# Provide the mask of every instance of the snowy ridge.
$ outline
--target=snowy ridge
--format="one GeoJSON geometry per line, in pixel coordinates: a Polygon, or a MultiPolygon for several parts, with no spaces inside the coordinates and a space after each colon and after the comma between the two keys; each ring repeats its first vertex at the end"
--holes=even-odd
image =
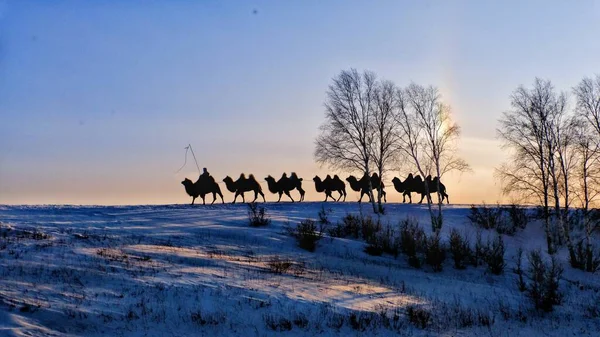
{"type": "MultiPolygon", "coordinates": [[[[37,335],[66,336],[267,336],[284,334],[291,336],[319,335],[334,336],[372,335],[449,336],[561,336],[570,335],[597,336],[600,331],[600,320],[587,317],[584,311],[600,299],[600,276],[572,270],[561,255],[565,271],[562,289],[565,294],[563,304],[550,314],[540,315],[531,311],[529,300],[516,288],[513,257],[518,246],[528,250],[545,247],[540,225],[534,222],[513,237],[505,236],[507,268],[502,276],[490,275],[483,267],[454,270],[448,258],[441,273],[433,273],[430,268],[416,269],[409,267],[404,257],[370,256],[363,252],[365,241],[326,237],[313,254],[302,250],[285,231],[286,226],[317,215],[321,205],[333,209],[330,218],[335,221],[347,214],[361,211],[358,203],[265,203],[272,224],[264,228],[250,228],[247,222],[247,208],[245,204],[204,206],[174,205],[116,206],[0,206],[0,335],[14,336],[37,335]],[[406,319],[407,305],[426,306],[442,317],[426,329],[417,328],[406,319]],[[491,325],[461,324],[460,313],[470,312],[492,319],[491,325]],[[274,258],[291,262],[290,270],[282,274],[271,273],[268,265],[274,258]]],[[[395,226],[408,215],[417,218],[426,232],[431,231],[426,205],[388,204],[382,222],[395,226]]],[[[445,223],[442,233],[446,239],[452,227],[475,233],[467,218],[468,205],[444,206],[445,223]]],[[[371,214],[370,205],[362,204],[362,213],[371,214]]],[[[484,231],[484,237],[494,234],[484,231]]]]}

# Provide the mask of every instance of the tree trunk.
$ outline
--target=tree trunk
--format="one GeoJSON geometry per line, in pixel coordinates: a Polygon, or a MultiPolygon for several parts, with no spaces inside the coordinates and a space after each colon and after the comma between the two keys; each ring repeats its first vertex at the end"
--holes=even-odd
{"type": "Polygon", "coordinates": [[[441,180],[440,174],[439,155],[438,153],[438,158],[436,164],[436,168],[437,180],[436,182],[437,186],[438,208],[438,217],[436,225],[437,225],[437,232],[441,231],[443,225],[442,204],[440,186],[440,178],[441,180]]]}
{"type": "Polygon", "coordinates": [[[384,211],[381,200],[382,198],[383,186],[383,180],[382,175],[383,177],[382,167],[383,167],[381,163],[379,163],[379,167],[378,171],[380,182],[379,181],[378,192],[378,210],[381,215],[382,213],[383,215],[384,211]]]}

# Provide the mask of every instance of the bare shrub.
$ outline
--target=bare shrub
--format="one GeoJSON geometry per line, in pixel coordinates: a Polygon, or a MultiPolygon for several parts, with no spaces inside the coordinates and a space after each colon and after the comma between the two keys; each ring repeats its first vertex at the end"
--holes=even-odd
{"type": "Polygon", "coordinates": [[[432,267],[435,272],[439,272],[443,270],[443,263],[446,257],[446,249],[445,245],[441,242],[439,232],[435,232],[429,237],[425,241],[425,262],[432,267]]]}
{"type": "Polygon", "coordinates": [[[517,283],[519,291],[523,292],[527,290],[527,286],[524,279],[524,272],[522,268],[522,259],[523,251],[521,247],[517,250],[517,255],[516,260],[517,262],[516,267],[514,271],[517,275],[518,277],[517,283]]]}
{"type": "Polygon", "coordinates": [[[471,259],[472,253],[470,246],[469,240],[466,236],[462,236],[457,229],[453,228],[451,231],[449,244],[454,264],[455,269],[465,269],[468,262],[471,259]]]}
{"type": "Polygon", "coordinates": [[[271,260],[267,263],[267,265],[270,271],[275,274],[282,274],[288,271],[292,265],[292,261],[288,259],[280,259],[282,258],[276,256],[271,260]]]}
{"type": "Polygon", "coordinates": [[[421,306],[409,305],[407,309],[406,313],[410,322],[417,327],[422,329],[426,329],[432,322],[432,313],[428,310],[421,306]]]}
{"type": "Polygon", "coordinates": [[[504,258],[505,251],[504,242],[501,235],[499,233],[493,241],[488,241],[486,249],[485,257],[485,261],[488,265],[488,269],[491,273],[495,275],[499,275],[503,273],[506,264],[504,258]]]}
{"type": "Polygon", "coordinates": [[[563,268],[554,256],[552,256],[550,264],[545,263],[542,258],[540,250],[530,252],[529,257],[530,267],[528,271],[528,275],[530,282],[528,289],[528,296],[532,301],[536,309],[548,312],[553,310],[554,305],[559,305],[562,300],[562,295],[559,289],[559,284],[562,276],[563,268]]]}
{"type": "Polygon", "coordinates": [[[249,225],[252,227],[261,227],[269,225],[271,223],[271,219],[266,215],[266,211],[265,207],[261,206],[259,207],[257,203],[253,202],[247,204],[249,209],[248,212],[249,225]]]}
{"type": "Polygon", "coordinates": [[[419,226],[417,221],[412,218],[406,218],[400,222],[400,251],[407,256],[409,265],[416,268],[420,268],[422,263],[417,254],[419,250],[419,247],[423,247],[426,239],[426,236],[423,229],[419,226]]]}

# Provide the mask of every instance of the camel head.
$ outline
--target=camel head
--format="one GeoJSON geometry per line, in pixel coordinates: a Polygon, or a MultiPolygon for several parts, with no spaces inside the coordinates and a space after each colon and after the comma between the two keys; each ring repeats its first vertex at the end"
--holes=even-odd
{"type": "Polygon", "coordinates": [[[223,180],[223,182],[225,182],[227,189],[232,192],[235,192],[236,188],[235,188],[233,179],[229,176],[226,176],[223,180]]]}
{"type": "Polygon", "coordinates": [[[361,188],[360,183],[355,176],[351,175],[347,178],[346,177],[346,181],[348,181],[352,190],[357,191],[361,191],[361,188]]]}
{"type": "Polygon", "coordinates": [[[186,187],[194,185],[193,184],[193,183],[190,179],[186,178],[180,183],[182,184],[186,187]]]}
{"type": "Polygon", "coordinates": [[[268,175],[265,179],[265,181],[270,182],[275,182],[275,179],[270,175],[268,175]]]}
{"type": "Polygon", "coordinates": [[[394,177],[392,180],[392,182],[395,184],[393,185],[401,184],[402,182],[398,177],[394,177]]]}
{"type": "Polygon", "coordinates": [[[313,179],[314,182],[320,183],[321,181],[320,177],[316,175],[315,176],[313,179]]]}

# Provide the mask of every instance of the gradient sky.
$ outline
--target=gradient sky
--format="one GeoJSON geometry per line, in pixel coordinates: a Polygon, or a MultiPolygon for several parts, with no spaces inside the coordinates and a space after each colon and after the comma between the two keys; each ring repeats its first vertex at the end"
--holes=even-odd
{"type": "MultiPolygon", "coordinates": [[[[311,177],[329,170],[318,168],[313,159],[314,140],[324,116],[324,95],[331,80],[342,68],[368,69],[403,86],[412,82],[439,87],[463,132],[458,148],[474,172],[444,178],[453,203],[473,203],[502,201],[492,170],[505,159],[494,136],[500,114],[509,108],[509,95],[519,84],[530,85],[536,76],[551,79],[557,88],[568,90],[584,77],[600,73],[600,1],[188,1],[0,1],[0,204],[120,204],[181,203],[190,202],[180,183],[184,176],[195,179],[198,173],[191,157],[182,172],[174,173],[183,163],[186,144],[191,143],[200,163],[219,179],[245,172],[263,178],[268,174],[279,177],[283,171],[295,171],[306,180],[307,199],[318,200],[311,177]]],[[[402,198],[390,187],[389,192],[392,201],[402,198]]],[[[232,201],[232,195],[225,191],[226,201],[232,201]]]]}

